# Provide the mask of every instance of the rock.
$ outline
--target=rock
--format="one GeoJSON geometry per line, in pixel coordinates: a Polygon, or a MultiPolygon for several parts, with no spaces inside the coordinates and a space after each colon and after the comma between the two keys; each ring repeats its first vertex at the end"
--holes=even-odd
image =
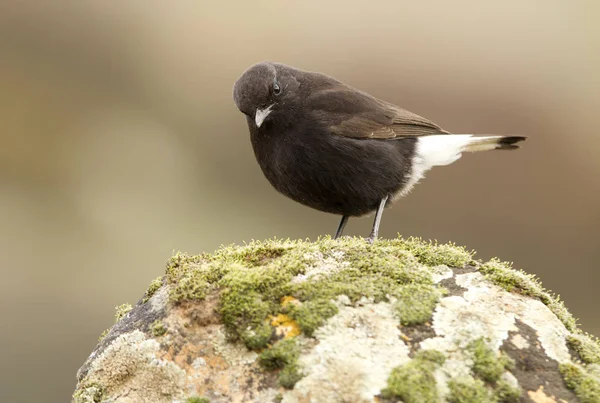
{"type": "Polygon", "coordinates": [[[214,253],[194,256],[178,253],[169,260],[164,277],[154,280],[145,294],[133,308],[124,304],[117,309],[117,322],[104,336],[77,374],[78,382],[73,398],[74,403],[111,402],[460,402],[600,402],[600,342],[577,328],[576,322],[559,299],[545,290],[535,278],[495,259],[485,262],[474,260],[472,253],[453,245],[437,245],[413,238],[377,241],[373,246],[360,238],[322,239],[316,242],[276,240],[222,248],[214,253]]]}

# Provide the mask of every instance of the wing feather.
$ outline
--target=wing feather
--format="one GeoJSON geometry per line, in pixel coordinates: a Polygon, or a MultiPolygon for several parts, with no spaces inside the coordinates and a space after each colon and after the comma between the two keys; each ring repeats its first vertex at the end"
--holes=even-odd
{"type": "Polygon", "coordinates": [[[332,133],[352,138],[391,139],[449,133],[436,124],[425,118],[390,103],[375,98],[368,94],[340,83],[336,85],[314,93],[307,100],[307,106],[315,118],[326,125],[332,133]]]}

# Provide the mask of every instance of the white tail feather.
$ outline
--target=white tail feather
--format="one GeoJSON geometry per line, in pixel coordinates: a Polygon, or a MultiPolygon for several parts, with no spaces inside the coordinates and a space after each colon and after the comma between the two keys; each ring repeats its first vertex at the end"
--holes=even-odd
{"type": "Polygon", "coordinates": [[[451,164],[461,157],[462,152],[473,152],[493,150],[500,146],[498,140],[505,136],[475,136],[468,134],[458,134],[456,135],[441,135],[423,136],[418,139],[417,154],[422,159],[425,166],[427,166],[426,170],[434,166],[441,166],[451,164]]]}
{"type": "Polygon", "coordinates": [[[394,200],[409,193],[412,188],[424,177],[425,173],[434,166],[448,165],[454,162],[460,158],[464,147],[468,144],[472,135],[432,135],[418,138],[414,157],[412,163],[412,169],[407,182],[402,190],[393,197],[394,200]]]}
{"type": "Polygon", "coordinates": [[[403,189],[395,195],[393,199],[404,196],[422,179],[426,172],[435,166],[441,166],[448,165],[456,161],[461,157],[463,152],[475,152],[492,150],[497,149],[506,149],[519,148],[513,144],[525,140],[525,137],[507,136],[476,136],[469,134],[446,134],[442,135],[433,135],[418,137],[415,153],[412,163],[412,169],[407,181],[403,189]]]}

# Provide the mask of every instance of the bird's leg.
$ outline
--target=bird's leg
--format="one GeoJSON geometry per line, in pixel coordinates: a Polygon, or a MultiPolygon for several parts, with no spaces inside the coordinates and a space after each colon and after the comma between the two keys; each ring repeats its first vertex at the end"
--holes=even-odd
{"type": "Polygon", "coordinates": [[[386,195],[385,197],[381,199],[380,203],[377,209],[371,233],[368,239],[366,240],[371,244],[373,244],[374,240],[377,238],[380,224],[383,212],[384,209],[389,196],[386,195]]]}
{"type": "Polygon", "coordinates": [[[335,235],[334,239],[335,239],[339,238],[342,234],[349,217],[345,215],[342,217],[335,235]]]}

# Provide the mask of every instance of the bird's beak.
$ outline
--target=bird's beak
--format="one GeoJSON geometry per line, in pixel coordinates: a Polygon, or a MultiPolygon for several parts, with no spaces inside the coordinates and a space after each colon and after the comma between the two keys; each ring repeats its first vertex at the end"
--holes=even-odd
{"type": "Polygon", "coordinates": [[[258,128],[260,128],[264,121],[269,115],[271,112],[274,105],[274,103],[266,108],[262,109],[257,109],[255,115],[255,122],[258,128]]]}

